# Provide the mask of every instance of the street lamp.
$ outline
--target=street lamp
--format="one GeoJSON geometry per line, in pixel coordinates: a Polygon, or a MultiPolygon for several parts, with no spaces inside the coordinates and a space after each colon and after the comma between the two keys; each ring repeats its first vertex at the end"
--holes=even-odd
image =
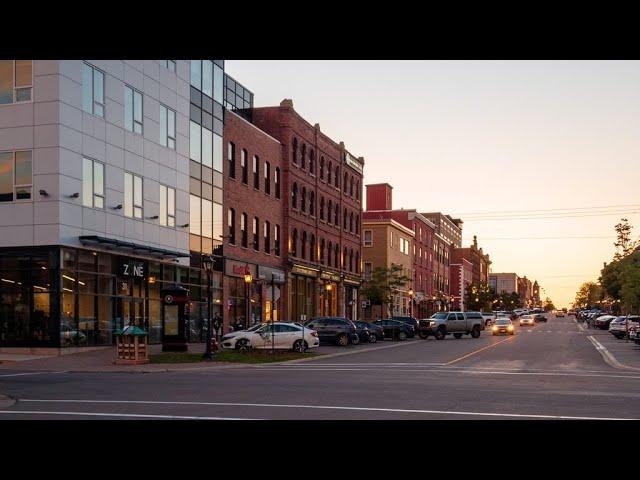
{"type": "Polygon", "coordinates": [[[211,280],[214,260],[211,256],[207,256],[202,258],[202,263],[203,267],[207,275],[207,330],[206,349],[203,355],[203,359],[212,359],[211,344],[211,280]]]}
{"type": "Polygon", "coordinates": [[[414,291],[411,287],[408,291],[408,294],[410,298],[410,316],[413,317],[413,297],[415,292],[414,291]]]}
{"type": "Polygon", "coordinates": [[[248,268],[248,264],[246,264],[245,267],[244,281],[246,286],[246,301],[245,320],[244,324],[245,331],[248,327],[249,317],[251,313],[250,300],[249,298],[250,294],[250,286],[253,279],[251,274],[248,268]]]}

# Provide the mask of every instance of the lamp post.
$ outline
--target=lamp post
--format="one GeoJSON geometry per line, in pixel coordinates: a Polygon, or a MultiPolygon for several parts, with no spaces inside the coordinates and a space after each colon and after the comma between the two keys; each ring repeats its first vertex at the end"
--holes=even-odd
{"type": "Polygon", "coordinates": [[[329,296],[332,289],[332,284],[330,283],[326,283],[325,288],[327,293],[326,298],[327,296],[327,300],[326,315],[328,316],[330,315],[329,311],[330,307],[330,300],[329,296]]]}
{"type": "Polygon", "coordinates": [[[248,327],[249,317],[251,313],[250,298],[249,299],[250,293],[250,286],[253,279],[251,274],[248,268],[248,263],[245,267],[245,271],[244,278],[246,289],[246,301],[245,320],[244,324],[245,331],[248,327]]]}
{"type": "Polygon", "coordinates": [[[211,281],[213,266],[213,259],[210,255],[206,257],[204,257],[202,261],[203,267],[207,275],[207,330],[206,349],[203,355],[203,359],[212,359],[211,344],[211,281]]]}
{"type": "Polygon", "coordinates": [[[415,292],[414,291],[411,287],[408,292],[408,293],[410,300],[410,317],[413,317],[413,297],[415,292]]]}

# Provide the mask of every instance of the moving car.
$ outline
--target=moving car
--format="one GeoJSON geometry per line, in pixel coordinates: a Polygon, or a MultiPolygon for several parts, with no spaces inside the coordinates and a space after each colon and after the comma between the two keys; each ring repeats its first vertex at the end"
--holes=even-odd
{"type": "Polygon", "coordinates": [[[221,347],[224,349],[246,350],[251,348],[256,349],[272,349],[270,348],[293,350],[299,352],[303,352],[310,348],[317,348],[319,345],[319,337],[317,332],[307,327],[304,327],[296,323],[284,322],[276,322],[259,324],[247,330],[235,331],[224,335],[221,340],[221,347]]]}
{"type": "Polygon", "coordinates": [[[537,322],[547,322],[547,318],[545,315],[541,314],[535,314],[534,317],[534,321],[537,322]]]}
{"type": "Polygon", "coordinates": [[[453,334],[456,339],[461,338],[463,334],[470,334],[474,338],[480,338],[482,328],[484,321],[481,316],[477,319],[473,314],[468,318],[465,312],[448,312],[438,312],[434,314],[428,319],[420,320],[420,328],[419,333],[421,338],[425,339],[432,335],[438,340],[444,339],[446,335],[453,334]]]}
{"type": "Polygon", "coordinates": [[[520,318],[519,323],[520,326],[525,326],[529,325],[530,326],[534,326],[535,324],[535,316],[533,315],[524,315],[520,318]]]}
{"type": "Polygon", "coordinates": [[[565,315],[564,311],[560,310],[556,310],[555,315],[556,318],[563,317],[565,317],[565,315]]]}
{"type": "Polygon", "coordinates": [[[415,331],[412,326],[400,321],[391,319],[384,319],[382,320],[378,320],[373,323],[382,327],[384,332],[384,336],[403,341],[407,339],[415,336],[415,331]]]}
{"type": "Polygon", "coordinates": [[[505,318],[498,318],[492,327],[492,335],[501,335],[503,334],[514,335],[514,327],[511,319],[505,318]]]}
{"type": "Polygon", "coordinates": [[[306,327],[317,331],[321,341],[331,342],[341,346],[345,346],[349,344],[355,344],[359,343],[359,338],[357,334],[357,327],[351,320],[345,317],[315,317],[305,323],[306,327]]]}
{"type": "Polygon", "coordinates": [[[383,327],[374,323],[370,323],[365,321],[357,321],[353,323],[355,323],[357,328],[360,327],[364,328],[365,326],[369,332],[369,343],[375,343],[378,341],[384,341],[384,331],[383,327]]]}

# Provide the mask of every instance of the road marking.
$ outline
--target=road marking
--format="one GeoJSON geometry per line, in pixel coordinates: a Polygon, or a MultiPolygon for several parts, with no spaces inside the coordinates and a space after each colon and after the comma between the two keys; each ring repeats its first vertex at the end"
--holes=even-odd
{"type": "MultiPolygon", "coordinates": [[[[47,400],[25,399],[20,402],[42,402],[75,403],[146,404],[171,405],[230,406],[269,408],[282,408],[305,409],[360,411],[377,411],[393,413],[411,413],[445,415],[484,416],[522,418],[561,419],[588,420],[640,420],[633,418],[594,417],[532,414],[495,413],[487,412],[452,411],[442,410],[402,409],[371,407],[360,407],[313,405],[280,404],[241,403],[221,402],[183,402],[149,401],[97,400],[47,400]]],[[[128,414],[95,413],[92,415],[115,416],[120,416],[128,414]]],[[[0,413],[16,413],[21,411],[0,411],[0,413]]],[[[79,412],[70,412],[69,414],[84,415],[79,412]]],[[[55,412],[55,414],[67,414],[67,412],[55,412]]],[[[32,411],[36,414],[42,412],[32,411]]],[[[197,417],[184,417],[188,418],[199,418],[197,417]]]]}
{"type": "Polygon", "coordinates": [[[168,419],[193,420],[260,420],[258,419],[242,418],[220,417],[187,416],[164,415],[142,414],[103,413],[101,412],[73,412],[51,411],[31,411],[17,410],[13,411],[9,410],[0,410],[0,414],[23,414],[46,415],[62,415],[87,416],[110,417],[141,418],[168,419]]]}
{"type": "Polygon", "coordinates": [[[613,367],[617,369],[636,371],[640,372],[640,368],[632,367],[625,365],[621,363],[599,342],[591,335],[587,337],[596,348],[596,349],[601,355],[606,363],[613,367]]]}
{"type": "Polygon", "coordinates": [[[415,340],[400,342],[389,345],[387,345],[344,352],[340,352],[313,357],[294,360],[283,362],[275,363],[276,365],[285,364],[291,364],[300,363],[323,359],[329,358],[333,358],[348,355],[364,353],[403,346],[414,345],[420,343],[418,339],[415,340]]]}
{"type": "Polygon", "coordinates": [[[457,362],[469,357],[489,348],[495,347],[496,346],[504,342],[511,340],[515,338],[515,336],[511,336],[511,337],[499,341],[495,343],[481,348],[477,350],[455,359],[449,362],[445,363],[445,365],[450,365],[457,362]]]}
{"type": "Polygon", "coordinates": [[[52,372],[34,372],[26,373],[8,374],[0,375],[0,377],[12,377],[19,376],[36,375],[51,374],[55,374],[68,373],[68,371],[54,371],[52,372]]]}

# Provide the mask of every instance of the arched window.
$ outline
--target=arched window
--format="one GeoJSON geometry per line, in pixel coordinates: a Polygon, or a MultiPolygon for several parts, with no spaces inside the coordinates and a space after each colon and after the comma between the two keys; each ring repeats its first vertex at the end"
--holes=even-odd
{"type": "Polygon", "coordinates": [[[279,167],[276,167],[274,174],[275,195],[277,199],[280,199],[280,171],[279,167]]]}
{"type": "Polygon", "coordinates": [[[360,234],[359,227],[359,217],[360,216],[356,215],[355,222],[355,231],[356,235],[358,235],[360,234]]]}
{"type": "Polygon", "coordinates": [[[332,202],[330,199],[328,202],[327,219],[327,223],[330,224],[332,223],[332,217],[333,211],[332,206],[332,202]]]}
{"type": "Polygon", "coordinates": [[[352,211],[350,214],[349,226],[349,230],[352,234],[353,232],[353,224],[354,216],[352,211]]]}
{"type": "Polygon", "coordinates": [[[302,236],[301,251],[301,258],[304,259],[306,258],[307,235],[307,233],[305,232],[303,232],[302,236]]]}
{"type": "Polygon", "coordinates": [[[298,190],[297,183],[294,182],[292,189],[292,208],[297,209],[297,198],[298,190]]]}
{"type": "Polygon", "coordinates": [[[305,167],[306,159],[306,144],[303,143],[301,149],[301,162],[300,164],[302,169],[306,168],[305,167]]]}
{"type": "Polygon", "coordinates": [[[306,187],[303,186],[301,190],[301,210],[302,212],[306,212],[306,187]]]}
{"type": "Polygon", "coordinates": [[[324,220],[324,208],[325,206],[324,197],[321,196],[320,205],[320,220],[324,220]]]}
{"type": "Polygon", "coordinates": [[[354,179],[355,178],[351,177],[350,182],[350,196],[353,197],[354,195],[354,179]]]}
{"type": "Polygon", "coordinates": [[[310,149],[309,156],[309,171],[311,174],[315,174],[315,159],[314,150],[312,149],[310,149]]]}
{"type": "Polygon", "coordinates": [[[345,231],[347,230],[348,216],[347,210],[346,207],[343,211],[343,228],[345,231]]]}
{"type": "Polygon", "coordinates": [[[297,164],[297,155],[298,143],[297,138],[294,137],[292,144],[292,155],[293,163],[296,164],[297,164]]]}
{"type": "Polygon", "coordinates": [[[348,254],[348,250],[346,246],[345,246],[343,251],[342,262],[341,267],[342,265],[342,270],[347,270],[347,264],[348,254]]]}
{"type": "Polygon", "coordinates": [[[291,252],[292,256],[296,257],[297,255],[297,243],[298,239],[297,230],[293,229],[292,235],[291,248],[291,252]]]}
{"type": "Polygon", "coordinates": [[[327,248],[327,266],[329,266],[330,267],[332,263],[331,258],[332,260],[332,251],[333,253],[332,245],[331,241],[328,241],[327,248]]]}
{"type": "Polygon", "coordinates": [[[360,192],[359,181],[356,181],[356,190],[355,195],[356,193],[356,199],[359,200],[360,198],[360,192]]]}
{"type": "Polygon", "coordinates": [[[335,170],[335,174],[334,178],[335,182],[335,187],[339,189],[340,185],[340,167],[338,166],[336,166],[335,170]]]}
{"type": "Polygon", "coordinates": [[[324,180],[324,158],[325,157],[321,156],[320,163],[320,179],[323,180],[324,180]]]}
{"type": "Polygon", "coordinates": [[[332,172],[332,163],[330,160],[328,165],[327,172],[327,183],[330,184],[331,184],[332,172]]]}
{"type": "Polygon", "coordinates": [[[344,173],[343,188],[344,194],[347,194],[348,190],[349,183],[348,178],[348,173],[346,172],[344,173]]]}
{"type": "Polygon", "coordinates": [[[354,254],[353,249],[350,249],[349,256],[349,271],[352,272],[353,272],[353,258],[354,254]]]}
{"type": "Polygon", "coordinates": [[[317,261],[316,260],[316,242],[315,237],[312,233],[311,238],[310,245],[309,260],[313,262],[317,261]]]}
{"type": "Polygon", "coordinates": [[[324,264],[325,252],[325,241],[323,238],[320,243],[320,263],[323,264],[324,264]]]}
{"type": "Polygon", "coordinates": [[[356,252],[355,261],[355,273],[360,273],[360,267],[359,254],[360,253],[356,252]]]}
{"type": "Polygon", "coordinates": [[[339,228],[340,224],[339,219],[339,208],[338,204],[335,205],[334,220],[334,225],[339,228]]]}
{"type": "Polygon", "coordinates": [[[309,212],[311,216],[314,216],[315,214],[315,196],[313,191],[311,191],[309,197],[309,212]]]}
{"type": "Polygon", "coordinates": [[[337,243],[334,248],[334,266],[336,269],[339,268],[339,246],[337,243]]]}

